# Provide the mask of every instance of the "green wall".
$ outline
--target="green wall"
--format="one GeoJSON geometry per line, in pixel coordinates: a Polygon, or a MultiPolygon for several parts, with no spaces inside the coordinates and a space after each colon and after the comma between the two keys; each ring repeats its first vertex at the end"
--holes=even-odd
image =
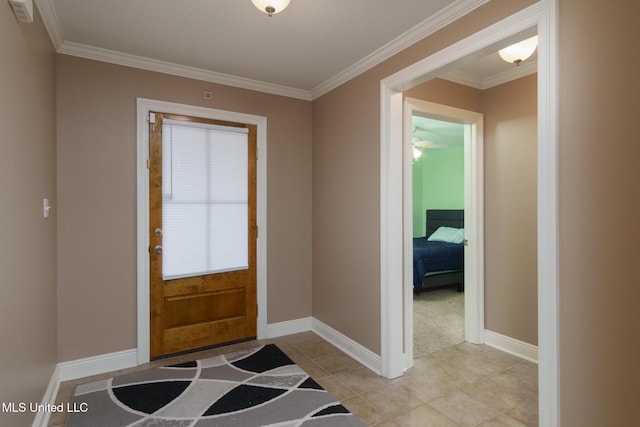
{"type": "Polygon", "coordinates": [[[425,213],[427,209],[464,209],[464,146],[458,146],[444,149],[424,149],[421,157],[413,161],[413,237],[421,237],[425,235],[425,213]]]}

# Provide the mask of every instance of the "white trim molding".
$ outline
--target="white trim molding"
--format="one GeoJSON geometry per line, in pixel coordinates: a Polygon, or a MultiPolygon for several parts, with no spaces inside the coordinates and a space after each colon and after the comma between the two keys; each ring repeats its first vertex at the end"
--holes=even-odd
{"type": "Polygon", "coordinates": [[[258,305],[257,338],[261,339],[267,336],[267,225],[267,118],[262,116],[148,99],[137,98],[137,263],[137,349],[138,363],[142,364],[150,361],[150,307],[149,284],[149,175],[146,163],[149,156],[148,131],[147,119],[151,111],[179,114],[256,125],[257,129],[257,146],[259,155],[257,161],[257,221],[260,232],[257,241],[257,301],[258,305]]]}
{"type": "Polygon", "coordinates": [[[245,89],[310,101],[310,95],[308,91],[227,74],[144,57],[72,42],[65,42],[58,48],[58,53],[120,65],[151,71],[188,78],[245,89]]]}
{"type": "Polygon", "coordinates": [[[307,317],[305,318],[297,319],[286,321],[269,324],[267,326],[266,338],[275,338],[310,331],[312,330],[312,317],[307,317]]]}
{"type": "Polygon", "coordinates": [[[129,368],[137,366],[138,358],[136,349],[129,349],[101,355],[84,358],[66,362],[59,363],[57,367],[59,382],[67,381],[129,368]]]}
{"type": "Polygon", "coordinates": [[[484,330],[485,344],[492,347],[493,347],[505,352],[519,357],[537,364],[538,362],[538,346],[533,345],[489,330],[484,330]]]}
{"type": "Polygon", "coordinates": [[[524,62],[519,66],[511,69],[483,79],[467,73],[457,70],[450,71],[440,76],[440,78],[471,87],[482,90],[488,89],[532,74],[537,73],[538,63],[537,65],[537,59],[524,62]]]}

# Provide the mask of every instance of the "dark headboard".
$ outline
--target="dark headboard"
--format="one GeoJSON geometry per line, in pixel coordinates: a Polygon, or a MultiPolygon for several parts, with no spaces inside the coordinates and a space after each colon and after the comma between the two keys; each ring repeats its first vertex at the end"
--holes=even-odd
{"type": "Polygon", "coordinates": [[[426,237],[428,237],[440,227],[443,226],[455,228],[464,228],[464,210],[454,210],[432,209],[428,209],[426,212],[426,237]]]}

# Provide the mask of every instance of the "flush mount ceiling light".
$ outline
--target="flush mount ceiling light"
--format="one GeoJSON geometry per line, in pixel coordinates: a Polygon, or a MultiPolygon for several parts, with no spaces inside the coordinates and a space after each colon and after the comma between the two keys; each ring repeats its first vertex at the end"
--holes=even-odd
{"type": "Polygon", "coordinates": [[[285,9],[289,5],[290,0],[251,0],[254,5],[260,10],[265,13],[266,13],[271,17],[273,14],[278,13],[285,9]]]}
{"type": "Polygon", "coordinates": [[[538,37],[537,35],[502,49],[498,52],[500,56],[504,61],[515,64],[517,66],[532,55],[537,47],[538,43],[538,37]]]}

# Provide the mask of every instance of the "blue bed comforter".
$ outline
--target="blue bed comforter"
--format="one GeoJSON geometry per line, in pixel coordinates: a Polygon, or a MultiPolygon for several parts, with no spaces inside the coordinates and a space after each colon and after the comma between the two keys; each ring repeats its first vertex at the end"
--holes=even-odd
{"type": "Polygon", "coordinates": [[[440,271],[455,270],[462,270],[464,265],[464,248],[463,244],[450,243],[438,241],[428,241],[426,237],[413,238],[413,253],[414,287],[421,288],[423,276],[427,273],[440,271]]]}

